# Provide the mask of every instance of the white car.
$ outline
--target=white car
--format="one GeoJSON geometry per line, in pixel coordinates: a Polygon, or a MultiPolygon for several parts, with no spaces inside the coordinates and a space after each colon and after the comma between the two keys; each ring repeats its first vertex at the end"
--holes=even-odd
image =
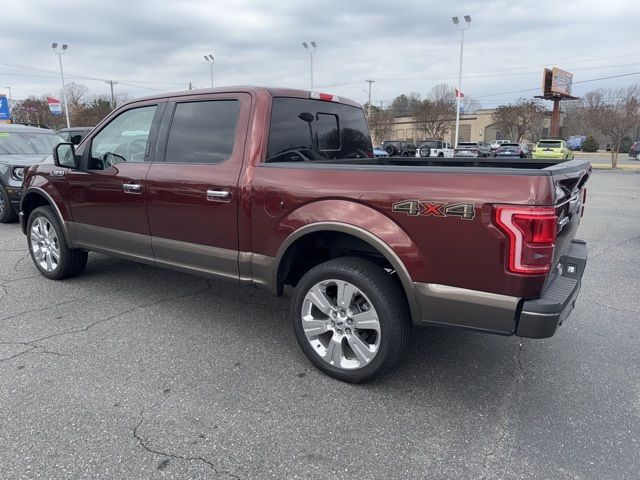
{"type": "Polygon", "coordinates": [[[511,140],[497,139],[489,143],[489,146],[492,152],[498,149],[503,144],[507,144],[512,143],[511,140]]]}
{"type": "Polygon", "coordinates": [[[452,158],[454,155],[454,151],[451,143],[441,140],[427,140],[423,141],[419,141],[416,146],[416,157],[443,157],[452,158]]]}

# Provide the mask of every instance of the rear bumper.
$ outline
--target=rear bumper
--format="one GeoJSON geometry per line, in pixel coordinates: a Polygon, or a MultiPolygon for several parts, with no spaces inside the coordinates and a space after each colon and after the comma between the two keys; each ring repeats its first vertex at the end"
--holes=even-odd
{"type": "Polygon", "coordinates": [[[572,311],[581,287],[581,281],[587,262],[587,246],[585,242],[580,240],[573,240],[569,252],[561,258],[556,276],[548,282],[540,298],[523,302],[516,330],[516,335],[529,338],[544,338],[551,337],[572,311]]]}
{"type": "Polygon", "coordinates": [[[552,336],[572,311],[581,286],[581,279],[586,266],[587,248],[585,241],[573,240],[568,253],[560,259],[557,272],[547,283],[540,298],[530,300],[509,296],[448,286],[414,282],[414,290],[416,299],[422,313],[421,318],[414,319],[414,324],[424,326],[431,325],[456,327],[506,335],[515,335],[531,338],[546,338],[552,336]]]}

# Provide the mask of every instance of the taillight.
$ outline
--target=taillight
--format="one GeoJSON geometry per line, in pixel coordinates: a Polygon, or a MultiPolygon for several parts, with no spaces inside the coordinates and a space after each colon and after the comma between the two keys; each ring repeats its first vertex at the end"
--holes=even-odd
{"type": "Polygon", "coordinates": [[[555,246],[555,241],[557,234],[557,218],[554,207],[536,207],[496,206],[495,211],[495,223],[508,237],[508,268],[510,272],[521,274],[544,274],[550,272],[555,246]]]}

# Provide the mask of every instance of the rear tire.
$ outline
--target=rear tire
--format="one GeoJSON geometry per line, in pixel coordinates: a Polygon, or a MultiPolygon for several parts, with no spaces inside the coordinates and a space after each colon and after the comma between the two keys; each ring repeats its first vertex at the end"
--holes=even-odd
{"type": "Polygon", "coordinates": [[[405,348],[411,327],[410,317],[404,296],[399,286],[387,272],[369,261],[353,257],[344,257],[328,261],[309,270],[298,283],[291,303],[291,313],[294,331],[298,343],[309,360],[325,374],[346,382],[358,383],[367,381],[396,364],[405,348]],[[339,298],[347,299],[341,302],[339,298]]]}
{"type": "Polygon", "coordinates": [[[83,272],[87,264],[88,252],[68,247],[61,224],[54,210],[49,206],[35,208],[29,217],[27,227],[27,241],[32,260],[42,275],[50,279],[59,280],[75,276],[83,272]]]}
{"type": "Polygon", "coordinates": [[[4,187],[0,185],[0,223],[11,223],[17,221],[18,217],[11,203],[7,193],[4,187]]]}
{"type": "Polygon", "coordinates": [[[635,159],[635,160],[640,161],[640,152],[636,154],[635,159]]]}

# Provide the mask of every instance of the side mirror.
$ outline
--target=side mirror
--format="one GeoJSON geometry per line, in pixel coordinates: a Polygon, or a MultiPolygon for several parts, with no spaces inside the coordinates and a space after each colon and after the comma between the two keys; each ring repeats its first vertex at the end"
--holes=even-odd
{"type": "Polygon", "coordinates": [[[75,152],[75,148],[73,144],[68,142],[64,142],[66,143],[61,143],[56,146],[53,151],[53,156],[54,162],[56,166],[77,169],[78,165],[77,158],[75,152]]]}

